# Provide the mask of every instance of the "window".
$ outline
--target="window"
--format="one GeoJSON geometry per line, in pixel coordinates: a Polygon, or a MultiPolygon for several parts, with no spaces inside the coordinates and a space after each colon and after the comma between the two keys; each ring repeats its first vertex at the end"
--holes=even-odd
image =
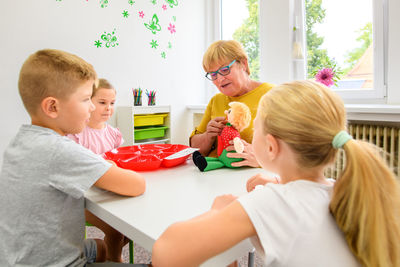
{"type": "Polygon", "coordinates": [[[243,44],[249,56],[250,66],[254,79],[275,83],[279,83],[294,79],[314,78],[317,70],[334,67],[340,79],[331,88],[339,93],[346,102],[359,103],[384,103],[386,99],[387,61],[387,25],[388,19],[387,0],[298,0],[294,1],[258,0],[219,0],[220,6],[219,18],[221,38],[226,39],[236,39],[243,44]],[[300,44],[301,56],[295,57],[295,43],[300,44]]]}
{"type": "MultiPolygon", "coordinates": [[[[386,4],[384,0],[304,0],[305,17],[304,22],[306,53],[306,78],[314,78],[317,72],[324,68],[332,68],[336,74],[338,81],[331,88],[338,92],[343,98],[352,99],[359,99],[370,98],[381,99],[386,96],[385,61],[385,30],[384,14],[386,4]]],[[[295,17],[303,15],[296,13],[295,17]]],[[[296,9],[295,13],[300,11],[296,9]]]]}
{"type": "Polygon", "coordinates": [[[249,65],[252,79],[259,80],[259,43],[258,0],[221,0],[221,39],[226,40],[233,39],[239,41],[244,47],[247,53],[249,60],[249,65]]]}

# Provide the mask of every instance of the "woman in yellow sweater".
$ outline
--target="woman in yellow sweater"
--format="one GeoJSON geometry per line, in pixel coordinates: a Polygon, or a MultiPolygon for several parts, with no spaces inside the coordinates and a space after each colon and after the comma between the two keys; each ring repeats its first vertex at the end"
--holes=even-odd
{"type": "MultiPolygon", "coordinates": [[[[259,100],[267,92],[271,89],[273,85],[268,83],[262,83],[251,79],[248,63],[248,58],[242,46],[239,42],[232,40],[221,40],[215,42],[209,46],[203,57],[203,67],[206,72],[206,77],[213,82],[220,92],[213,96],[208,105],[201,122],[192,133],[190,137],[190,143],[191,147],[200,148],[199,152],[204,156],[217,157],[217,137],[221,132],[226,123],[224,111],[229,109],[229,103],[234,101],[244,103],[250,108],[252,119],[249,127],[241,132],[241,137],[245,146],[243,153],[228,153],[226,157],[237,158],[241,158],[244,160],[231,164],[235,167],[246,166],[258,167],[258,164],[254,156],[251,145],[253,134],[253,119],[255,118],[259,100]]],[[[227,148],[227,152],[233,150],[233,146],[227,148]]]]}

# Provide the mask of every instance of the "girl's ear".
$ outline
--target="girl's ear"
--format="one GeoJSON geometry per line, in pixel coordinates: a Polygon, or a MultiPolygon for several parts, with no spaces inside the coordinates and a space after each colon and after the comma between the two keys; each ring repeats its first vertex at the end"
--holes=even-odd
{"type": "Polygon", "coordinates": [[[59,110],[59,102],[56,98],[52,97],[47,97],[41,101],[41,109],[44,114],[51,118],[57,118],[59,110]]]}
{"type": "Polygon", "coordinates": [[[277,139],[277,138],[270,134],[268,134],[266,135],[267,143],[267,153],[269,157],[270,160],[274,160],[278,156],[280,149],[279,143],[277,139]]]}

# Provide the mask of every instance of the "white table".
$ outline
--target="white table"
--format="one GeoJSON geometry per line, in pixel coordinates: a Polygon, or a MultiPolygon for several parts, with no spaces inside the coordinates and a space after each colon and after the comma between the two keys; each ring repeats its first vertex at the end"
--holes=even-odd
{"type": "MultiPolygon", "coordinates": [[[[125,197],[93,187],[86,194],[86,208],[91,212],[146,249],[150,252],[155,241],[168,226],[178,221],[186,220],[194,217],[209,210],[215,197],[222,194],[233,194],[239,196],[246,193],[246,180],[256,174],[264,171],[258,168],[246,168],[234,169],[224,168],[207,172],[200,172],[190,160],[181,165],[171,168],[163,168],[149,172],[141,172],[146,180],[146,191],[143,196],[133,197],[125,197]]],[[[244,240],[234,247],[205,262],[202,266],[225,266],[249,252],[253,248],[248,240],[244,240]]]]}

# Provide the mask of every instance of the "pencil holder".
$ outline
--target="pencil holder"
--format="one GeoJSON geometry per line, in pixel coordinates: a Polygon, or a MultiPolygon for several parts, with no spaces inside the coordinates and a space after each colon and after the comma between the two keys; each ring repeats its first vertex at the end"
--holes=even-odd
{"type": "Polygon", "coordinates": [[[155,105],[155,95],[151,96],[148,96],[148,106],[152,106],[155,105]]]}
{"type": "Polygon", "coordinates": [[[152,106],[155,105],[155,104],[156,91],[154,90],[149,90],[151,91],[146,90],[146,94],[148,98],[148,102],[147,104],[148,106],[152,106]]]}
{"type": "Polygon", "coordinates": [[[134,96],[134,106],[142,106],[142,96],[134,96]]]}

